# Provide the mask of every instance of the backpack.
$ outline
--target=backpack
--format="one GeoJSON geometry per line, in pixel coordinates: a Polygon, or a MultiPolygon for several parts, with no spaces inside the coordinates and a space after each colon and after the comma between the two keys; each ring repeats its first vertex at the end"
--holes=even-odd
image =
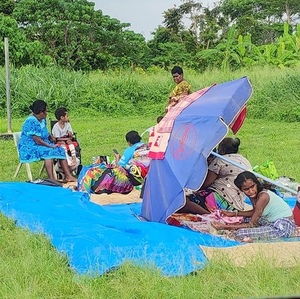
{"type": "Polygon", "coordinates": [[[149,153],[149,147],[147,144],[143,144],[135,150],[133,157],[129,162],[127,167],[126,168],[128,172],[128,175],[133,185],[136,186],[140,185],[143,183],[146,176],[148,172],[151,159],[150,159],[148,155],[149,153]]]}

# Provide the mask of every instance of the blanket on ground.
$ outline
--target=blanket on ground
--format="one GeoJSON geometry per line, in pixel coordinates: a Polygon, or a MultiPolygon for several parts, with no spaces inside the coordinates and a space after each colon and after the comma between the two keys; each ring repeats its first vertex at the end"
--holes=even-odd
{"type": "Polygon", "coordinates": [[[17,225],[23,228],[27,228],[36,233],[43,233],[48,237],[57,250],[66,254],[73,269],[80,274],[99,275],[119,266],[125,261],[130,261],[141,266],[158,268],[164,276],[178,276],[187,274],[202,268],[207,262],[204,252],[200,249],[199,245],[219,247],[226,247],[238,245],[236,241],[227,240],[221,237],[201,233],[182,228],[154,222],[143,222],[138,219],[142,203],[101,206],[91,202],[88,193],[74,192],[70,189],[27,183],[5,182],[0,184],[0,211],[8,217],[15,220],[17,225]]]}

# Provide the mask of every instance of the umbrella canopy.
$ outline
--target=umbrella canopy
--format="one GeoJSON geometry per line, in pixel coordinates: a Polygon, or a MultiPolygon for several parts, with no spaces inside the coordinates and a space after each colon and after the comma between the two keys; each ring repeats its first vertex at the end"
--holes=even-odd
{"type": "Polygon", "coordinates": [[[186,201],[184,192],[184,188],[195,190],[201,186],[207,174],[207,158],[211,152],[217,145],[227,134],[230,126],[235,134],[242,124],[245,116],[245,106],[252,93],[252,88],[246,76],[239,79],[212,86],[208,89],[181,111],[179,115],[175,118],[163,157],[152,160],[145,184],[144,189],[141,216],[150,221],[162,222],[166,222],[167,218],[179,209],[184,206],[186,201]]]}

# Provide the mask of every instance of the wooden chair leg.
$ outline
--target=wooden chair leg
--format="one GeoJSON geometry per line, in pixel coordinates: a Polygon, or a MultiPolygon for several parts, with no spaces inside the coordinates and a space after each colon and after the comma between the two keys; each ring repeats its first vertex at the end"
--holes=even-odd
{"type": "Polygon", "coordinates": [[[15,179],[17,176],[22,166],[22,163],[19,163],[16,170],[14,175],[13,178],[15,179]]]}
{"type": "MultiPolygon", "coordinates": [[[[39,173],[40,177],[43,172],[44,171],[46,170],[45,165],[45,163],[44,160],[39,173]]],[[[55,179],[57,180],[57,174],[55,169],[55,165],[53,163],[53,174],[55,179]]]]}
{"type": "Polygon", "coordinates": [[[39,175],[41,176],[41,175],[45,169],[45,163],[44,160],[40,169],[39,175]]]}
{"type": "Polygon", "coordinates": [[[26,167],[27,175],[29,180],[32,181],[33,180],[31,171],[30,164],[29,163],[25,163],[26,167]]]}
{"type": "MultiPolygon", "coordinates": [[[[55,169],[55,165],[53,163],[53,172],[55,180],[59,179],[57,177],[57,173],[55,169]]],[[[58,161],[57,163],[59,163],[58,161]]]]}

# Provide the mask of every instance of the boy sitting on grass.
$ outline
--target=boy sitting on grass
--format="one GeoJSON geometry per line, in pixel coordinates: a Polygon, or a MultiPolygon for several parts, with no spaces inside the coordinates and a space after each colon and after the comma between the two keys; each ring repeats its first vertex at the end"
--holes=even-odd
{"type": "Polygon", "coordinates": [[[77,146],[77,142],[73,141],[74,137],[73,132],[71,125],[69,121],[69,118],[67,110],[65,107],[59,107],[55,112],[55,116],[57,120],[55,124],[52,129],[52,133],[53,135],[56,139],[56,143],[60,144],[65,150],[67,158],[68,158],[68,151],[70,151],[72,160],[68,162],[69,166],[75,166],[76,164],[76,157],[75,146],[77,146]]]}

